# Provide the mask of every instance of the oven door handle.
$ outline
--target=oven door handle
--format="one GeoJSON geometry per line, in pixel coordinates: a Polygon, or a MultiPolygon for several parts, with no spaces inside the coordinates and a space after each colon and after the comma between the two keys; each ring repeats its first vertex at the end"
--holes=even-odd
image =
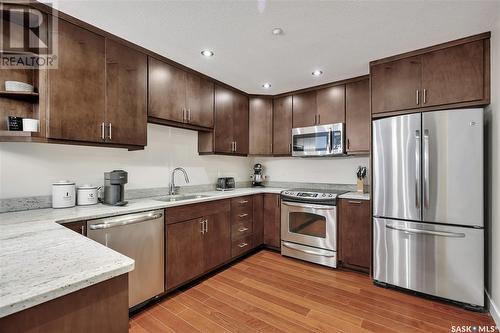
{"type": "Polygon", "coordinates": [[[296,245],[295,244],[283,241],[282,244],[284,246],[291,249],[302,252],[307,254],[324,257],[335,257],[335,254],[326,254],[319,252],[318,252],[311,250],[305,250],[296,245]]]}
{"type": "Polygon", "coordinates": [[[316,205],[312,204],[298,203],[290,202],[286,202],[282,200],[282,205],[286,206],[304,208],[316,209],[327,210],[334,210],[336,206],[316,205]]]}

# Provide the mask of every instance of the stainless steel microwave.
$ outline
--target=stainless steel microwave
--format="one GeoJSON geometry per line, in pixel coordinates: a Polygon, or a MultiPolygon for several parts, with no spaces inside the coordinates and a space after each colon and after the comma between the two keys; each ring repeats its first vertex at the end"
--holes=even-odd
{"type": "Polygon", "coordinates": [[[305,157],[330,156],[341,155],[345,153],[345,146],[344,123],[337,123],[333,124],[296,128],[292,128],[292,156],[305,157]]]}

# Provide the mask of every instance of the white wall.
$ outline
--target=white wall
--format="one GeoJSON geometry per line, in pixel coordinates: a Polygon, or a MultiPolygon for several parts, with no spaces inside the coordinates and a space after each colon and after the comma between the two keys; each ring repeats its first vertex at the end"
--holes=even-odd
{"type": "Polygon", "coordinates": [[[487,111],[486,117],[487,121],[486,153],[487,157],[487,179],[486,183],[488,203],[488,210],[486,214],[489,230],[489,235],[488,239],[489,243],[488,249],[489,259],[488,261],[489,267],[488,277],[489,281],[488,291],[492,302],[490,310],[498,326],[500,326],[500,137],[499,133],[500,129],[500,13],[492,31],[491,48],[491,84],[492,102],[487,111]]]}
{"type": "MultiPolygon", "coordinates": [[[[128,151],[124,149],[46,144],[0,143],[0,199],[7,198],[51,194],[51,182],[63,179],[73,180],[80,184],[88,183],[103,184],[103,172],[115,169],[123,169],[129,172],[129,181],[127,188],[132,189],[139,188],[168,187],[170,170],[174,167],[181,166],[186,168],[191,181],[190,185],[215,183],[218,176],[234,176],[237,181],[250,180],[251,168],[251,159],[244,157],[222,156],[199,156],[197,152],[197,132],[156,125],[148,124],[148,144],[144,151],[128,151]]],[[[175,182],[180,185],[184,184],[183,176],[178,175],[175,182]]]]}
{"type": "Polygon", "coordinates": [[[296,182],[296,181],[318,183],[355,184],[356,184],[356,170],[358,166],[364,166],[369,167],[369,157],[323,158],[280,158],[274,157],[272,158],[254,158],[254,163],[262,163],[265,169],[264,173],[269,181],[296,182]]]}

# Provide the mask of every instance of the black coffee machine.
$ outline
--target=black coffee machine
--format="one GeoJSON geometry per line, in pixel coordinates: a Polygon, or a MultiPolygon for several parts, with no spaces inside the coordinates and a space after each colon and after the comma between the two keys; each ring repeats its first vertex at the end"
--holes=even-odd
{"type": "Polygon", "coordinates": [[[263,168],[262,164],[258,163],[254,165],[254,172],[252,176],[252,186],[258,187],[262,187],[264,186],[263,182],[264,182],[263,168]]]}
{"type": "Polygon", "coordinates": [[[124,200],[124,186],[128,181],[128,173],[123,170],[112,170],[114,171],[104,173],[104,198],[103,203],[105,204],[117,206],[123,206],[127,204],[127,201],[124,200]]]}

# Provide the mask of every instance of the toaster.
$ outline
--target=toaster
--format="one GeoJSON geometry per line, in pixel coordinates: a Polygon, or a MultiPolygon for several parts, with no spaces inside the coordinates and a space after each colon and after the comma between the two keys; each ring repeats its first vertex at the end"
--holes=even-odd
{"type": "Polygon", "coordinates": [[[221,191],[235,190],[235,184],[234,177],[219,177],[217,181],[217,183],[216,190],[221,191]]]}

